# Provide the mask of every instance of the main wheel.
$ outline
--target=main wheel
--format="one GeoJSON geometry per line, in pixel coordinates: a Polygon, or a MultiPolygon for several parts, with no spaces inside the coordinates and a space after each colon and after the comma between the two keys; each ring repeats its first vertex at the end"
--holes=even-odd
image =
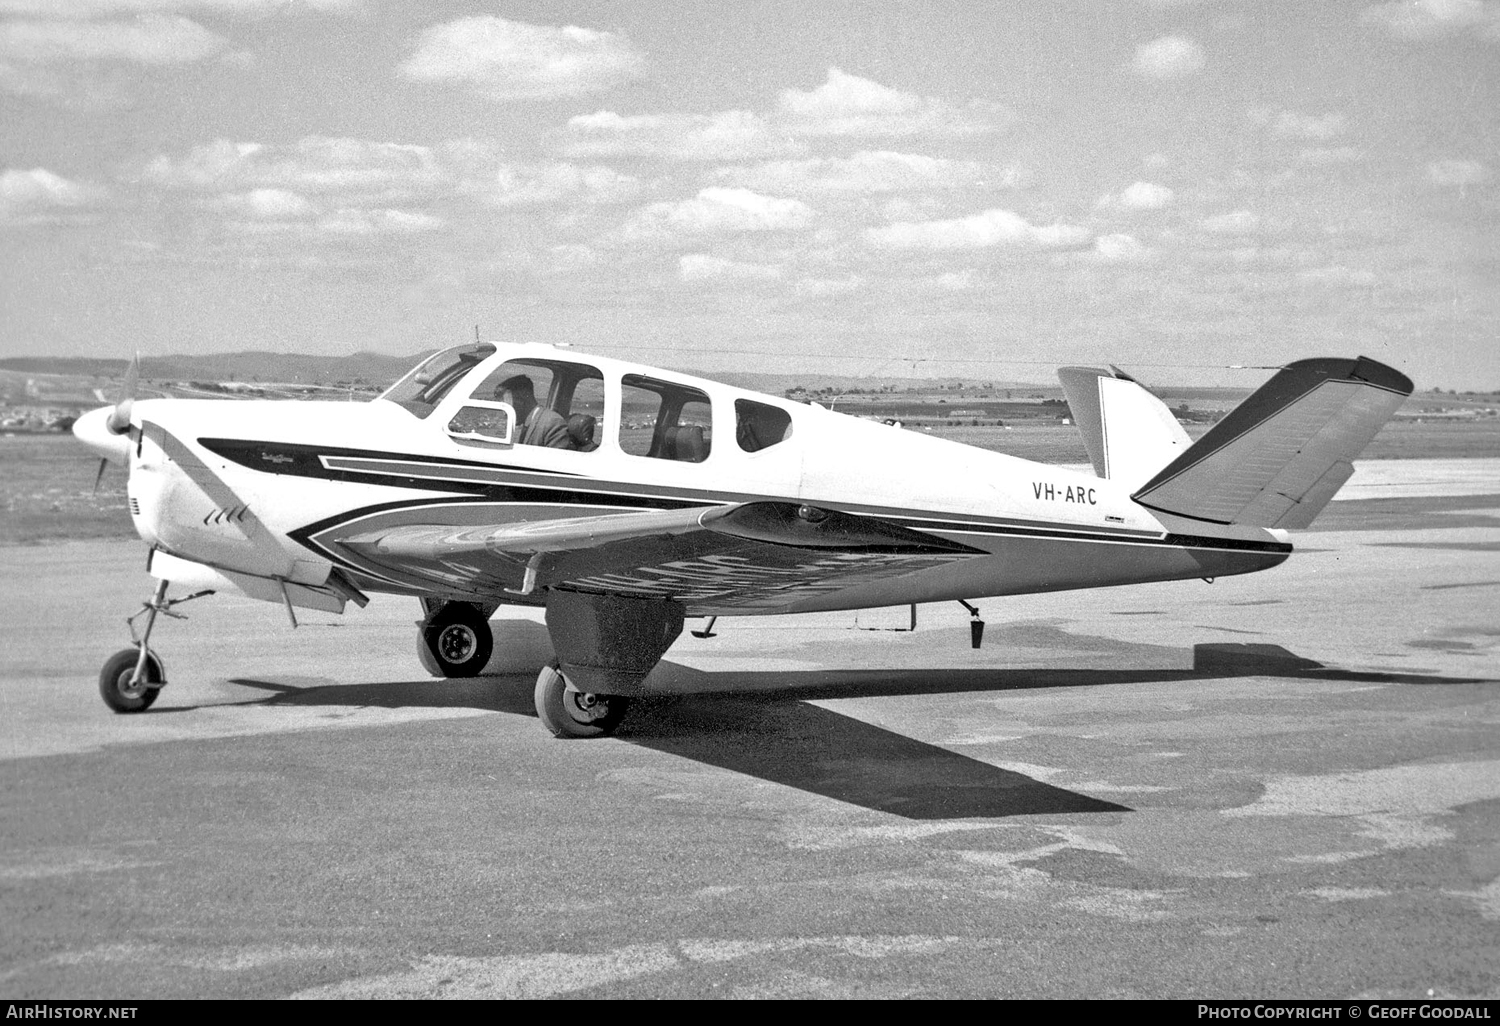
{"type": "Polygon", "coordinates": [[[630,699],[624,696],[588,693],[577,690],[556,667],[548,665],[542,668],[537,680],[534,696],[537,713],[544,726],[555,736],[561,738],[595,738],[613,733],[625,715],[630,699]]]}
{"type": "Polygon", "coordinates": [[[480,674],[488,662],[493,650],[493,637],[487,618],[474,606],[461,602],[445,604],[421,629],[421,641],[437,670],[444,677],[471,677],[480,674]]]}
{"type": "Polygon", "coordinates": [[[162,666],[154,653],[148,651],[143,682],[134,686],[130,684],[138,661],[139,651],[136,647],[118,651],[107,660],[100,672],[99,685],[101,696],[106,704],[117,713],[131,713],[144,711],[154,702],[164,681],[162,666]]]}

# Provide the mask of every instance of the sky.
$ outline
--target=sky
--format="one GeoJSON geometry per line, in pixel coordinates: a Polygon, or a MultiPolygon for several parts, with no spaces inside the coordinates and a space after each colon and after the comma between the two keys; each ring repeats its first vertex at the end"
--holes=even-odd
{"type": "Polygon", "coordinates": [[[1054,365],[1113,363],[1160,384],[1255,384],[1269,367],[1306,357],[1367,355],[1399,367],[1423,387],[1500,389],[1500,0],[736,0],[732,3],[335,0],[0,0],[0,353],[122,357],[245,350],[409,354],[474,338],[544,341],[682,368],[1047,380],[1054,365]]]}

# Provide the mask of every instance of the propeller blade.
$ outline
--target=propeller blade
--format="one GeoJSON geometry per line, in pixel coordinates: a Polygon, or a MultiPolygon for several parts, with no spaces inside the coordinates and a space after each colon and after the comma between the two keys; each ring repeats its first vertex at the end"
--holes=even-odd
{"type": "Polygon", "coordinates": [[[138,384],[140,359],[138,350],[136,351],[123,380],[120,399],[106,421],[106,426],[111,433],[118,435],[128,434],[131,412],[138,384]]]}
{"type": "Polygon", "coordinates": [[[121,401],[134,400],[139,377],[140,359],[138,350],[133,353],[133,358],[127,369],[122,385],[121,401]]]}
{"type": "Polygon", "coordinates": [[[98,489],[109,462],[108,458],[101,458],[93,488],[94,494],[97,494],[98,489]]]}

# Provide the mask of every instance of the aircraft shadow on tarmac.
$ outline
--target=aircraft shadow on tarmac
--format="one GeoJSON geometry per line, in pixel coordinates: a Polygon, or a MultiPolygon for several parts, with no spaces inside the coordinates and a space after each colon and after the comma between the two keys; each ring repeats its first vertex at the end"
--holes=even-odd
{"type": "MultiPolygon", "coordinates": [[[[809,671],[701,671],[677,664],[666,665],[665,685],[673,694],[639,700],[617,735],[619,740],[908,819],[991,818],[1020,815],[1132,811],[1127,807],[1059,788],[809,703],[811,699],[928,695],[1262,676],[1357,682],[1425,684],[1486,683],[1485,679],[1331,669],[1274,645],[1254,644],[1196,644],[1192,669],[933,669],[809,671]]],[[[530,682],[518,677],[480,679],[324,686],[307,688],[243,678],[232,683],[275,693],[255,703],[321,706],[466,707],[533,716],[530,682]]]]}

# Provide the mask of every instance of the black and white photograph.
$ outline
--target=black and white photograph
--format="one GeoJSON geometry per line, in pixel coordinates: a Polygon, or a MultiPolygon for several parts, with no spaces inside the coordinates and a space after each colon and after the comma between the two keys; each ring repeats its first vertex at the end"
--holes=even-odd
{"type": "Polygon", "coordinates": [[[1500,0],[0,0],[0,902],[0,1001],[8,1018],[152,1018],[161,1000],[1149,999],[1193,1018],[1488,1018],[1500,1002],[1500,0]]]}

